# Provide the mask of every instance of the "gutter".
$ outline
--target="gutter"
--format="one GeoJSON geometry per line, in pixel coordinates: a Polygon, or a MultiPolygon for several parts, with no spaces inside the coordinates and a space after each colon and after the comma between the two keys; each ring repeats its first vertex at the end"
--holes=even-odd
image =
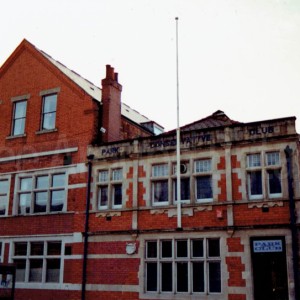
{"type": "Polygon", "coordinates": [[[88,240],[89,220],[89,216],[90,198],[91,186],[92,166],[92,161],[94,157],[94,155],[90,155],[87,157],[88,161],[87,165],[88,169],[88,180],[87,184],[86,201],[85,223],[85,227],[83,235],[84,235],[84,247],[83,260],[82,279],[81,300],[85,300],[86,292],[87,271],[87,266],[88,246],[88,240]]]}
{"type": "Polygon", "coordinates": [[[300,299],[299,282],[299,269],[298,271],[299,260],[298,233],[296,221],[296,213],[294,197],[293,188],[293,181],[292,164],[292,160],[293,150],[288,146],[284,149],[286,157],[287,162],[288,184],[289,203],[290,217],[290,225],[292,240],[292,259],[294,276],[295,296],[294,300],[300,299]]]}

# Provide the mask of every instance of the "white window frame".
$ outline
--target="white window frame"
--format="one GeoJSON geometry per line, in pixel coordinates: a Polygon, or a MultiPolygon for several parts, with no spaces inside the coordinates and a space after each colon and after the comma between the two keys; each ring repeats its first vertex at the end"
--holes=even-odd
{"type": "Polygon", "coordinates": [[[113,167],[115,168],[105,169],[101,169],[97,170],[98,177],[97,184],[97,209],[99,210],[112,209],[120,209],[123,207],[124,203],[124,186],[123,181],[124,171],[122,167],[113,167]],[[115,204],[115,186],[118,186],[121,185],[121,204],[115,204]],[[102,188],[106,188],[107,190],[107,204],[105,205],[101,205],[101,200],[100,198],[101,194],[100,192],[102,188]],[[105,176],[103,175],[106,174],[105,176]]]}
{"type": "Polygon", "coordinates": [[[214,295],[221,295],[223,290],[222,283],[222,270],[221,247],[221,238],[185,238],[171,239],[165,238],[167,239],[153,239],[145,240],[144,269],[145,274],[144,291],[146,295],[174,295],[175,298],[178,295],[191,295],[195,296],[214,295]],[[193,290],[193,264],[199,262],[203,263],[204,267],[203,273],[204,277],[204,290],[199,292],[193,290]],[[220,270],[220,291],[216,292],[214,291],[210,291],[209,272],[209,264],[214,262],[219,264],[220,270]],[[177,280],[177,269],[178,263],[187,263],[188,277],[188,281],[187,283],[188,287],[187,291],[178,291],[177,280]],[[162,263],[172,263],[172,291],[162,291],[162,263]],[[147,264],[156,263],[157,272],[156,275],[156,291],[147,291],[147,264]],[[219,256],[209,257],[208,246],[209,240],[218,240],[219,244],[219,256]],[[187,241],[187,256],[183,257],[177,256],[177,241],[187,241]],[[192,249],[192,245],[193,241],[202,241],[203,256],[193,256],[192,249]],[[171,257],[162,257],[162,243],[167,241],[172,242],[171,257]],[[156,243],[156,257],[148,257],[148,242],[156,243]]]}
{"type": "Polygon", "coordinates": [[[11,177],[12,176],[8,176],[4,175],[5,176],[0,176],[0,181],[7,181],[7,192],[2,194],[0,190],[0,197],[4,199],[5,210],[5,214],[1,215],[0,216],[0,217],[4,217],[8,215],[9,202],[10,194],[11,177]]]}
{"type": "Polygon", "coordinates": [[[171,202],[169,200],[170,198],[170,178],[169,176],[170,172],[170,168],[168,163],[156,163],[151,166],[151,202],[153,206],[162,206],[167,205],[171,202]],[[159,182],[166,182],[167,184],[167,200],[165,201],[155,201],[155,185],[159,182]]]}
{"type": "MultiPolygon", "coordinates": [[[[180,165],[181,170],[180,171],[181,191],[181,195],[182,193],[182,179],[188,179],[189,191],[189,199],[180,199],[181,203],[191,203],[191,189],[192,191],[191,184],[190,164],[190,162],[188,161],[182,161],[180,165]],[[184,172],[182,172],[182,169],[184,169],[184,172]]],[[[172,195],[173,203],[176,204],[177,204],[177,167],[176,163],[173,163],[172,166],[172,195]]]]}
{"type": "Polygon", "coordinates": [[[47,214],[52,214],[64,212],[67,210],[67,202],[68,194],[67,196],[68,186],[68,173],[66,169],[56,169],[52,170],[47,170],[35,172],[21,173],[17,174],[15,181],[14,204],[13,210],[15,215],[24,215],[47,214]],[[35,195],[39,192],[43,192],[47,193],[46,212],[34,212],[35,195]],[[52,193],[58,191],[64,191],[64,197],[63,206],[61,210],[51,210],[52,193]],[[30,194],[30,212],[26,212],[26,206],[23,212],[20,203],[20,194],[30,194]],[[45,188],[40,189],[36,187],[37,179],[38,177],[48,176],[49,185],[45,188]],[[56,175],[64,175],[64,185],[60,186],[53,186],[53,177],[56,175]],[[25,178],[30,178],[32,183],[31,188],[27,190],[21,190],[21,180],[25,178]]]}
{"type": "Polygon", "coordinates": [[[281,157],[281,152],[278,150],[270,151],[265,151],[252,153],[248,153],[246,157],[247,162],[246,166],[247,190],[248,196],[250,200],[261,200],[265,198],[270,199],[279,198],[283,196],[282,172],[281,157]],[[261,172],[261,180],[262,190],[261,194],[253,195],[251,193],[251,179],[250,174],[253,172],[261,172]],[[270,193],[270,186],[269,171],[275,171],[279,171],[280,176],[280,185],[281,193],[270,193]],[[257,160],[258,156],[260,159],[259,161],[257,160]],[[271,160],[268,159],[271,158],[271,160]]]}
{"type": "Polygon", "coordinates": [[[11,136],[21,136],[25,135],[26,123],[27,113],[28,99],[21,99],[23,100],[15,101],[13,103],[13,112],[12,121],[11,132],[11,136]],[[16,116],[17,106],[24,101],[26,104],[25,109],[24,116],[20,117],[17,118],[16,116]],[[23,124],[23,132],[17,134],[15,133],[16,123],[17,120],[21,120],[22,119],[24,123],[23,124]]]}
{"type": "Polygon", "coordinates": [[[213,201],[214,197],[214,189],[213,180],[212,165],[213,163],[212,158],[199,158],[201,159],[196,159],[194,162],[194,175],[193,173],[194,178],[194,182],[195,202],[198,203],[208,203],[213,201]],[[210,177],[211,191],[211,197],[198,199],[197,196],[197,178],[201,178],[202,177],[210,177]]]}
{"type": "Polygon", "coordinates": [[[28,239],[24,240],[20,239],[21,240],[16,240],[10,245],[12,246],[11,253],[10,261],[13,262],[17,260],[25,260],[25,272],[24,277],[25,275],[24,281],[16,281],[16,284],[26,284],[26,285],[30,284],[35,285],[46,284],[47,286],[51,285],[55,286],[63,282],[63,274],[64,252],[64,242],[60,239],[49,239],[45,240],[35,239],[28,240],[28,239]],[[47,269],[47,260],[51,259],[59,259],[60,261],[59,273],[59,277],[58,281],[47,281],[46,275],[47,269]],[[38,260],[42,260],[42,276],[41,281],[30,281],[29,275],[30,273],[30,260],[34,260],[34,259],[38,260]],[[60,243],[60,254],[55,255],[51,255],[47,253],[49,243],[60,243]],[[43,243],[43,254],[39,255],[35,255],[31,254],[31,245],[34,243],[43,243]],[[15,250],[15,245],[18,243],[22,243],[26,244],[26,255],[16,255],[15,250]]]}
{"type": "Polygon", "coordinates": [[[58,100],[58,93],[48,93],[50,94],[46,94],[42,95],[42,103],[41,122],[41,131],[52,131],[56,129],[57,108],[58,100]],[[55,110],[49,111],[45,111],[45,106],[47,99],[51,98],[49,97],[55,97],[53,96],[57,97],[55,99],[55,110]],[[45,117],[50,114],[54,114],[53,123],[53,125],[51,122],[51,128],[45,128],[46,123],[45,122],[45,117]]]}

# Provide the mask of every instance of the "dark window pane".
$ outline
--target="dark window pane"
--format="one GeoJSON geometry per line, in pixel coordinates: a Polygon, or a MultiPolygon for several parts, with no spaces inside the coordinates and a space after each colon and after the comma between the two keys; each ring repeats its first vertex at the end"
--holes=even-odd
{"type": "Polygon", "coordinates": [[[153,201],[156,202],[167,202],[168,200],[168,181],[166,180],[162,181],[157,181],[153,182],[153,186],[152,184],[153,190],[153,201]]]}
{"type": "Polygon", "coordinates": [[[187,240],[178,240],[177,242],[176,240],[177,250],[177,257],[188,257],[188,245],[187,240]]]}
{"type": "Polygon", "coordinates": [[[204,292],[204,263],[202,262],[194,262],[193,265],[193,276],[193,292],[204,292]]]}
{"type": "Polygon", "coordinates": [[[15,256],[22,256],[27,255],[27,242],[18,242],[14,244],[15,248],[15,256]]]}
{"type": "Polygon", "coordinates": [[[204,253],[203,248],[203,240],[193,240],[192,243],[192,257],[203,257],[204,253]]]}
{"type": "Polygon", "coordinates": [[[25,280],[26,261],[25,259],[15,259],[14,262],[16,265],[16,282],[24,282],[25,280]]]}
{"type": "Polygon", "coordinates": [[[62,211],[63,209],[64,202],[65,198],[65,191],[63,190],[56,190],[58,191],[53,191],[51,192],[51,196],[50,211],[62,211]]]}
{"type": "Polygon", "coordinates": [[[31,259],[30,262],[29,280],[31,282],[41,282],[42,280],[42,276],[43,260],[41,259],[31,259]]]}
{"type": "Polygon", "coordinates": [[[107,206],[108,202],[108,187],[106,186],[101,186],[99,189],[99,196],[98,194],[99,200],[99,204],[100,208],[102,206],[107,206]]]}
{"type": "Polygon", "coordinates": [[[44,249],[44,243],[42,242],[31,242],[31,247],[30,254],[33,255],[43,255],[44,249]]]}
{"type": "Polygon", "coordinates": [[[146,267],[147,273],[146,286],[146,291],[157,291],[157,263],[155,262],[151,263],[147,263],[146,267]]]}
{"type": "Polygon", "coordinates": [[[7,197],[5,196],[0,196],[0,215],[5,215],[7,202],[7,197]]]}
{"type": "MultiPolygon", "coordinates": [[[[180,183],[181,193],[181,200],[189,200],[190,198],[190,182],[189,178],[182,178],[180,179],[181,185],[180,183]]],[[[177,182],[175,179],[173,183],[175,188],[174,187],[175,199],[177,202],[177,182]]]]}
{"type": "Polygon", "coordinates": [[[250,182],[250,194],[253,195],[262,195],[262,175],[261,171],[252,171],[254,172],[249,172],[250,182]]]}
{"type": "Polygon", "coordinates": [[[172,263],[168,263],[170,262],[166,263],[162,263],[161,266],[161,286],[162,292],[168,292],[172,291],[172,284],[173,272],[172,263]]]}
{"type": "Polygon", "coordinates": [[[208,242],[208,257],[220,257],[220,248],[219,239],[209,239],[208,242]]]}
{"type": "Polygon", "coordinates": [[[155,241],[150,241],[148,242],[147,243],[147,258],[156,258],[157,256],[157,242],[155,241]]]}
{"type": "Polygon", "coordinates": [[[117,184],[113,186],[114,192],[113,191],[114,197],[113,201],[114,205],[122,205],[122,184],[117,184]]]}
{"type": "Polygon", "coordinates": [[[38,192],[36,193],[35,194],[34,212],[36,213],[41,212],[46,212],[47,202],[48,193],[46,192],[38,192]]]}
{"type": "Polygon", "coordinates": [[[47,259],[46,279],[46,282],[59,282],[60,268],[60,259],[47,259]]]}
{"type": "Polygon", "coordinates": [[[180,292],[188,292],[188,264],[185,262],[178,262],[177,265],[177,291],[180,292]]]}
{"type": "Polygon", "coordinates": [[[61,253],[61,242],[54,241],[52,242],[48,242],[47,246],[48,246],[47,250],[47,254],[50,255],[60,255],[61,253]]]}
{"type": "Polygon", "coordinates": [[[162,258],[171,258],[172,256],[172,241],[162,241],[161,244],[161,252],[162,258]]]}
{"type": "Polygon", "coordinates": [[[281,187],[281,174],[280,170],[276,169],[278,170],[268,170],[269,186],[269,190],[270,194],[279,194],[282,192],[281,187]]]}
{"type": "Polygon", "coordinates": [[[197,198],[198,200],[203,199],[210,199],[213,197],[212,193],[211,176],[200,176],[196,178],[197,190],[197,198]]]}
{"type": "Polygon", "coordinates": [[[208,266],[209,266],[209,292],[213,293],[217,293],[221,292],[221,270],[220,263],[218,262],[210,262],[208,266]]]}

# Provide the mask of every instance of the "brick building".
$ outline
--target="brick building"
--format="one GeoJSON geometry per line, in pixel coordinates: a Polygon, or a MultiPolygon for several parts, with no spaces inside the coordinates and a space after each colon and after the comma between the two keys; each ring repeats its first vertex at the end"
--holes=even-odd
{"type": "MultiPolygon", "coordinates": [[[[291,117],[252,123],[241,123],[230,119],[221,111],[181,128],[180,148],[181,206],[176,202],[176,131],[154,135],[163,128],[121,102],[121,87],[114,69],[108,66],[100,89],[28,42],[24,40],[2,66],[0,70],[0,255],[3,264],[12,263],[16,268],[16,282],[15,299],[37,300],[42,299],[132,299],[212,299],[225,300],[296,299],[298,264],[298,217],[300,193],[299,180],[299,136],[295,129],[295,118],[291,117]]],[[[2,275],[0,297],[9,289],[11,277],[2,275]]]]}
{"type": "Polygon", "coordinates": [[[87,281],[90,285],[91,299],[99,295],[101,299],[216,299],[223,300],[296,299],[294,268],[298,270],[298,232],[299,218],[292,219],[299,207],[299,137],[295,129],[295,118],[291,117],[252,123],[241,123],[231,120],[220,110],[206,118],[181,128],[181,157],[180,164],[182,214],[178,215],[176,175],[176,132],[172,131],[161,135],[111,143],[89,148],[89,155],[93,154],[91,188],[93,192],[89,223],[89,247],[87,281]],[[181,228],[177,226],[181,217],[181,228]]]}
{"type": "MultiPolygon", "coordinates": [[[[0,68],[0,203],[0,257],[2,263],[13,263],[17,266],[15,299],[80,299],[82,286],[82,256],[76,252],[82,251],[85,220],[88,169],[86,164],[87,146],[139,136],[152,136],[154,127],[161,131],[161,127],[121,102],[121,93],[122,87],[118,82],[118,75],[108,64],[105,77],[102,81],[102,89],[89,82],[25,40],[23,41],[0,68]]],[[[9,285],[9,279],[2,275],[2,286],[9,285]]],[[[5,292],[5,288],[1,288],[0,295],[5,292]]]]}

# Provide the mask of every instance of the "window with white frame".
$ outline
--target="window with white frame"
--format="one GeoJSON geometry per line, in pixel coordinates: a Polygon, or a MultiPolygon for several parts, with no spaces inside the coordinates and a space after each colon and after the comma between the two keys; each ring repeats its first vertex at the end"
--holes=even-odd
{"type": "Polygon", "coordinates": [[[13,116],[12,123],[12,136],[23,135],[25,132],[26,111],[27,109],[27,100],[21,100],[23,101],[18,101],[14,102],[13,116]]]}
{"type": "Polygon", "coordinates": [[[17,179],[17,198],[18,214],[27,214],[42,213],[59,212],[65,210],[66,196],[66,173],[60,173],[44,174],[31,174],[19,176],[17,179]]]}
{"type": "MultiPolygon", "coordinates": [[[[191,190],[190,184],[190,180],[189,163],[187,162],[182,162],[180,165],[180,201],[184,203],[189,203],[191,198],[190,195],[190,188],[191,190]]],[[[173,167],[172,186],[173,188],[172,192],[173,194],[173,198],[177,203],[177,164],[174,164],[173,167]]]]}
{"type": "Polygon", "coordinates": [[[272,152],[248,154],[247,157],[247,182],[248,194],[250,199],[262,199],[265,197],[271,198],[282,197],[281,165],[280,158],[280,151],[272,151],[272,152]]]}
{"type": "Polygon", "coordinates": [[[196,160],[194,163],[195,186],[195,193],[196,201],[201,202],[205,202],[212,201],[213,199],[213,195],[212,174],[212,170],[211,159],[203,159],[199,160],[196,160]]]}
{"type": "Polygon", "coordinates": [[[123,203],[122,181],[123,181],[123,168],[116,168],[114,169],[104,170],[100,170],[98,174],[98,181],[97,185],[98,191],[98,209],[121,208],[123,203]]]}
{"type": "Polygon", "coordinates": [[[9,191],[10,185],[9,178],[4,177],[0,177],[0,216],[7,215],[8,206],[9,198],[9,191]]]}
{"type": "Polygon", "coordinates": [[[146,241],[145,250],[145,292],[163,294],[163,293],[203,295],[221,293],[221,267],[220,240],[217,238],[206,238],[204,239],[178,239],[152,240],[146,241]]]}
{"type": "Polygon", "coordinates": [[[62,255],[62,245],[61,241],[22,241],[14,243],[12,259],[16,266],[16,282],[28,282],[51,283],[59,283],[61,278],[60,273],[62,261],[61,257],[62,255]]]}
{"type": "Polygon", "coordinates": [[[41,130],[51,130],[55,129],[57,104],[57,94],[52,94],[48,95],[44,95],[42,99],[42,115],[41,126],[41,130]]]}
{"type": "Polygon", "coordinates": [[[169,166],[166,162],[165,164],[160,164],[154,165],[152,166],[151,183],[152,203],[155,205],[163,204],[167,204],[169,200],[169,166]]]}

